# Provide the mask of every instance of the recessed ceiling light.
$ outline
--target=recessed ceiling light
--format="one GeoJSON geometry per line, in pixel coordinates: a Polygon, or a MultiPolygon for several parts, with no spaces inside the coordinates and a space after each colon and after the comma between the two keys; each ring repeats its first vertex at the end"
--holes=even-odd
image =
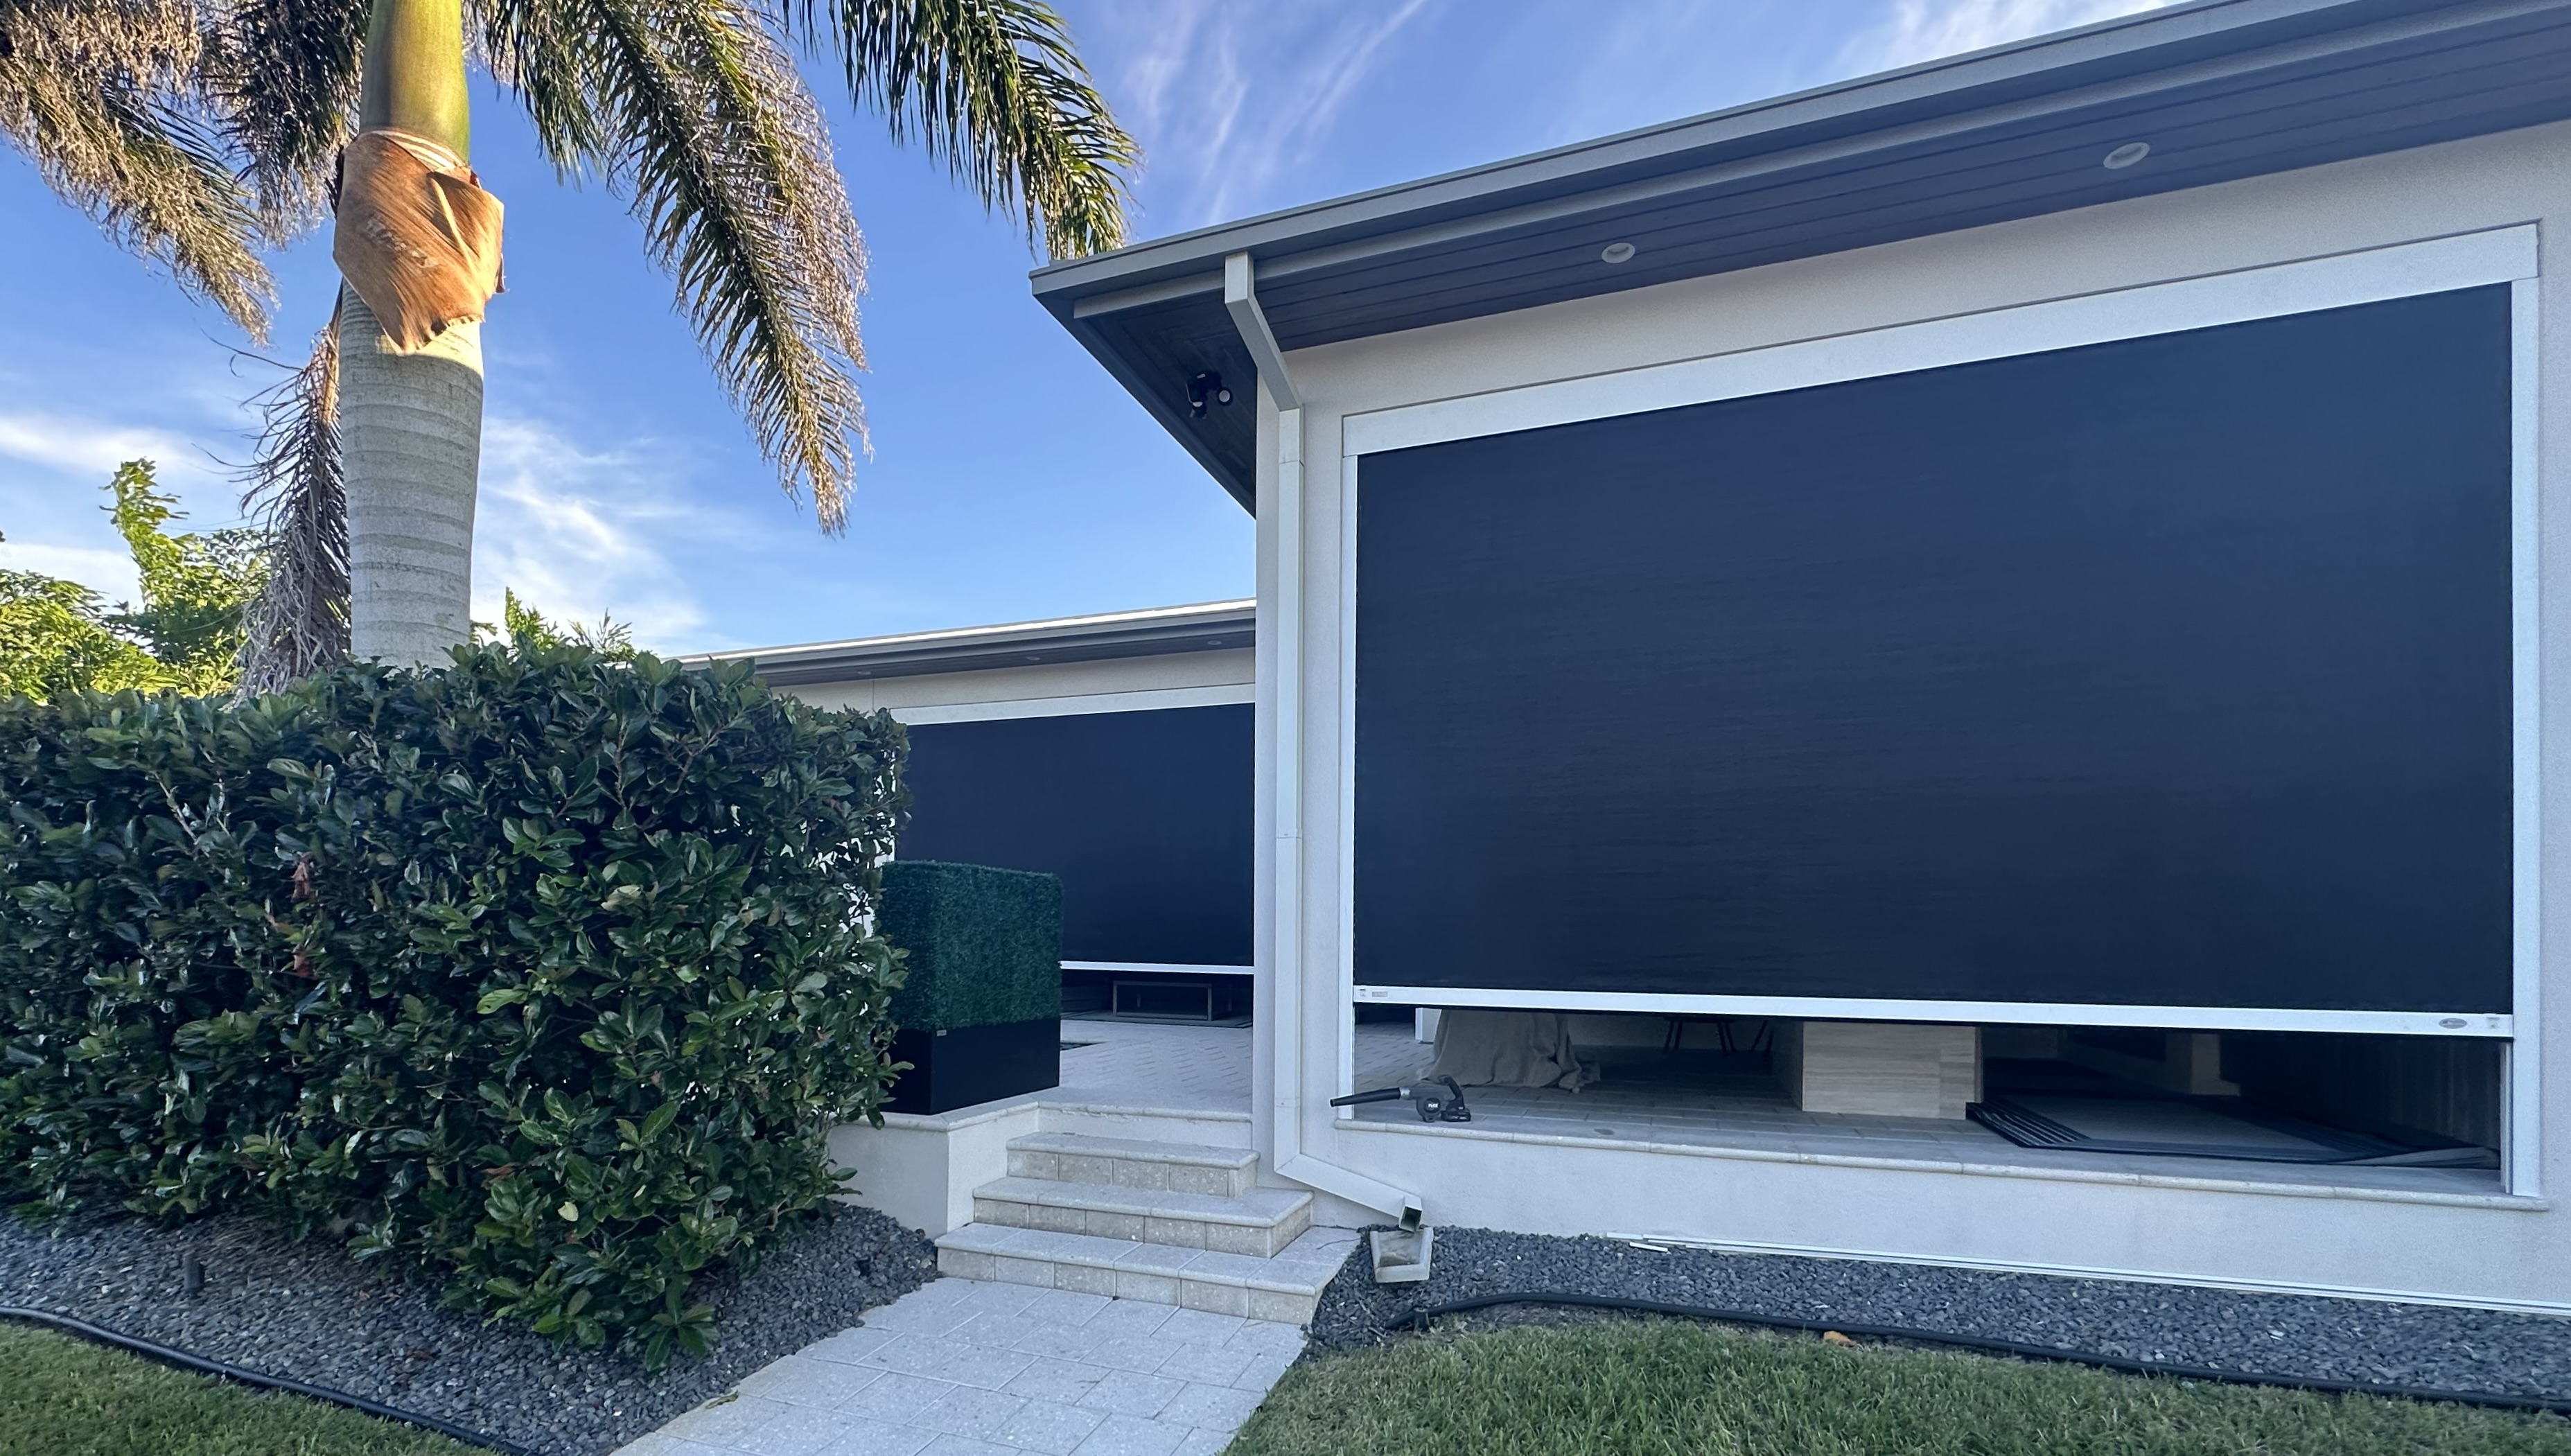
{"type": "Polygon", "coordinates": [[[2152,152],[2149,142],[2136,141],[2121,145],[2112,150],[2103,160],[2103,166],[2109,170],[2124,170],[2142,161],[2152,152]]]}
{"type": "Polygon", "coordinates": [[[1601,260],[1610,264],[1620,264],[1630,260],[1636,254],[1636,247],[1632,243],[1620,241],[1606,245],[1600,253],[1601,260]]]}

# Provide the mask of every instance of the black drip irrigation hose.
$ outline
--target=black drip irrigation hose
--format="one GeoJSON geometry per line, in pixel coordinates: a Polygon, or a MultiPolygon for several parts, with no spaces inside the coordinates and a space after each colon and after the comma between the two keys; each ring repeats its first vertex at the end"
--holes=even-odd
{"type": "Polygon", "coordinates": [[[1937,1344],[2034,1360],[2079,1364],[2121,1372],[2337,1394],[2356,1394],[2571,1416],[2571,1399],[2420,1388],[2372,1382],[2251,1373],[1923,1329],[1819,1320],[1635,1298],[1574,1293],[1517,1291],[1449,1301],[1413,1310],[1385,1327],[1423,1330],[1437,1317],[1507,1304],[1552,1304],[1650,1313],[1749,1325],[1937,1344]]]}
{"type": "Polygon", "coordinates": [[[405,1411],[347,1393],[240,1367],[87,1322],[75,1317],[26,1306],[0,1304],[0,1318],[31,1322],[101,1344],[123,1349],[163,1364],[260,1388],[274,1390],[345,1407],[370,1416],[443,1435],[461,1443],[514,1456],[537,1456],[531,1449],[423,1414],[405,1411]]]}

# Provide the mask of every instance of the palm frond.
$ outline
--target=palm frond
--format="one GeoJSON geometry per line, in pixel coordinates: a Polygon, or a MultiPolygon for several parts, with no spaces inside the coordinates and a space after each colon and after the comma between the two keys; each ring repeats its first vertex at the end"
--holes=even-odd
{"type": "Polygon", "coordinates": [[[583,30],[594,18],[582,0],[478,0],[467,24],[494,79],[515,94],[527,110],[540,145],[560,176],[574,180],[601,170],[606,162],[607,134],[595,111],[587,85],[595,68],[595,39],[583,30]]]}
{"type": "Polygon", "coordinates": [[[126,77],[149,88],[166,89],[182,85],[202,54],[201,16],[191,0],[0,0],[0,59],[40,57],[126,77]]]}
{"type": "Polygon", "coordinates": [[[315,335],[309,360],[260,399],[264,421],[257,452],[248,469],[244,509],[264,522],[269,542],[268,577],[249,610],[240,662],[240,694],[275,693],[302,677],[346,661],[349,649],[346,517],[337,434],[338,320],[335,311],[330,324],[315,335]]]}
{"type": "Polygon", "coordinates": [[[229,0],[211,17],[203,84],[223,114],[229,139],[247,163],[247,174],[270,236],[280,243],[324,217],[334,158],[354,126],[369,0],[229,0]]]}
{"type": "Polygon", "coordinates": [[[862,409],[852,375],[863,366],[855,312],[865,259],[818,111],[754,0],[581,0],[589,15],[577,32],[589,38],[584,71],[605,139],[601,161],[612,183],[628,193],[654,259],[674,275],[679,299],[720,378],[791,494],[808,493],[824,530],[842,529],[855,452],[865,437],[862,409]]]}
{"type": "Polygon", "coordinates": [[[51,189],[86,212],[122,246],[168,267],[188,290],[216,302],[254,337],[263,337],[272,283],[255,247],[259,229],[252,197],[230,165],[225,140],[194,104],[193,79],[202,54],[194,7],[181,0],[12,0],[0,9],[0,131],[32,162],[51,189]]]}
{"type": "Polygon", "coordinates": [[[918,141],[989,207],[1020,213],[1027,232],[1056,258],[1115,248],[1126,240],[1127,171],[1139,161],[1139,149],[1114,120],[1072,47],[1063,19],[1043,0],[821,0],[817,23],[812,0],[788,0],[791,17],[805,36],[818,26],[838,51],[853,99],[884,110],[896,139],[918,141]]]}

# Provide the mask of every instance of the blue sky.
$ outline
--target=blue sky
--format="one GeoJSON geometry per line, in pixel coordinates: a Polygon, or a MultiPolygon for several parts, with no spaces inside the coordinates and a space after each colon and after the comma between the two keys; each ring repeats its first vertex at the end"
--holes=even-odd
{"type": "MultiPolygon", "coordinates": [[[[919,157],[886,143],[880,121],[823,92],[872,260],[864,317],[872,459],[862,467],[846,534],[827,538],[787,499],[724,401],[615,198],[560,186],[533,153],[510,102],[478,94],[474,164],[508,207],[508,281],[487,328],[488,410],[476,562],[477,615],[492,619],[504,585],[556,616],[630,621],[645,646],[680,652],[822,640],[1247,596],[1252,582],[1251,522],[1031,300],[1028,246],[919,157]]],[[[1059,0],[1088,63],[1146,155],[1136,233],[1146,238],[1428,175],[2145,8],[2136,0],[1059,0]]],[[[18,282],[0,325],[0,567],[48,571],[125,598],[134,580],[102,511],[100,488],[119,459],[152,455],[198,526],[231,524],[252,420],[242,401],[276,377],[221,317],[113,247],[9,153],[0,166],[0,269],[18,282]]],[[[333,297],[324,238],[279,257],[276,355],[296,357],[333,297]]]]}

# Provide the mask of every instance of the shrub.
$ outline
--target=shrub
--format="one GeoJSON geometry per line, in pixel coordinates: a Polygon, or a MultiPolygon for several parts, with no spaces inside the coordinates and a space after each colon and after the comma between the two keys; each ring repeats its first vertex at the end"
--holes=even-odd
{"type": "Polygon", "coordinates": [[[993,867],[932,861],[897,860],[884,867],[880,925],[886,939],[903,950],[905,982],[892,1001],[893,1019],[903,1028],[955,1029],[1057,1018],[1061,1015],[1061,889],[1056,876],[993,867]]]}
{"type": "Polygon", "coordinates": [[[257,1213],[297,1232],[350,1232],[356,1251],[447,1271],[451,1300],[582,1342],[638,1344],[649,1361],[706,1347],[708,1311],[685,1300],[691,1278],[719,1259],[747,1265],[836,1186],[821,1141],[832,1123],[872,1114],[884,1095],[896,954],[866,929],[898,809],[903,732],[888,717],[826,713],[772,695],[741,666],[698,671],[574,647],[460,649],[450,670],[350,667],[246,705],[119,693],[0,703],[0,1188],[47,1209],[111,1203],[167,1219],[223,1209],[257,1213]]]}

